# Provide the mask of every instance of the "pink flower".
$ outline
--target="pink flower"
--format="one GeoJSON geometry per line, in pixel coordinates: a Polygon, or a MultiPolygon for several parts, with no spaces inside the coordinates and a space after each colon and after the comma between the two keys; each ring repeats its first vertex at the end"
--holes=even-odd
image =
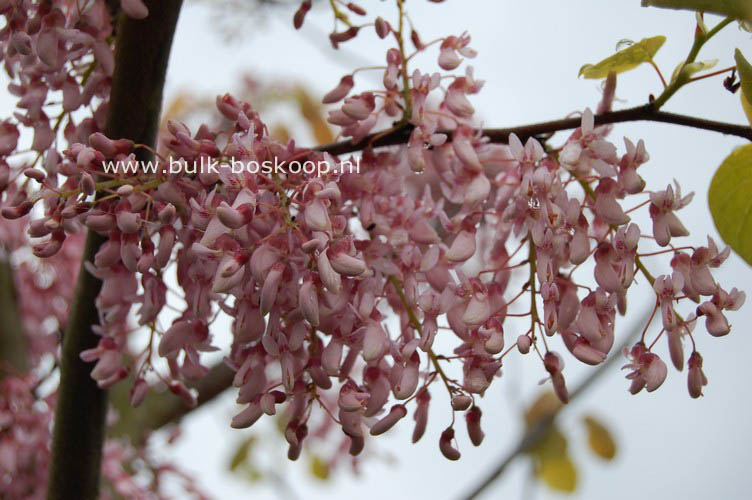
{"type": "Polygon", "coordinates": [[[671,237],[687,236],[689,233],[673,212],[684,207],[693,199],[694,192],[682,198],[679,185],[675,180],[676,191],[669,185],[665,191],[653,192],[650,196],[650,215],[653,222],[653,234],[658,245],[665,246],[669,244],[671,237]]]}
{"type": "Polygon", "coordinates": [[[662,385],[667,375],[667,368],[664,362],[655,354],[648,351],[642,343],[636,343],[628,355],[625,348],[625,353],[632,361],[623,367],[633,370],[627,375],[627,379],[631,380],[630,392],[635,395],[643,389],[641,388],[647,388],[648,392],[652,392],[662,385]]]}

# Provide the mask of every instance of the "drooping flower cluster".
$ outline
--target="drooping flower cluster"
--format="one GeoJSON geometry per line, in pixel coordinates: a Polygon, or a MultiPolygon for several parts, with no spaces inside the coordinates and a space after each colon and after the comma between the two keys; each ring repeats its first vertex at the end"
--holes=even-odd
{"type": "MultiPolygon", "coordinates": [[[[54,28],[56,44],[72,44],[49,65],[38,52],[21,53],[13,40],[32,30],[17,21],[3,39],[5,52],[18,52],[5,62],[20,73],[19,106],[28,113],[2,123],[3,166],[13,180],[4,187],[2,214],[12,220],[32,213],[28,228],[37,257],[53,258],[68,238],[86,228],[107,238],[86,270],[104,281],[98,300],[100,345],[80,355],[95,364],[91,375],[106,388],[133,374],[132,404],[139,405],[153,383],[162,383],[192,406],[197,397],[187,384],[208,374],[204,353],[217,350],[212,325],[221,311],[232,317],[232,346],[224,360],[233,370],[239,410],[230,425],[241,429],[284,408],[290,459],[300,456],[313,407],[320,405],[341,430],[351,455],[361,453],[367,435],[380,435],[411,414],[414,421],[413,442],[424,435],[432,390],[449,390],[452,411],[463,412],[472,444],[483,442],[479,401],[501,370],[505,355],[526,355],[539,363],[561,401],[568,401],[563,350],[590,366],[600,364],[614,348],[617,315],[626,313],[629,290],[639,272],[652,284],[671,358],[678,370],[684,366],[684,338],[690,337],[689,393],[698,398],[706,381],[692,331],[702,315],[712,336],[730,332],[725,312],[740,308],[744,292],[723,290],[709,272],[729,256],[709,238],[707,247],[672,247],[675,238],[689,234],[675,213],[690,201],[676,188],[648,191],[637,169],[649,159],[643,142],[626,141],[623,155],[607,139],[609,127],[595,127],[591,111],[582,113],[582,124],[561,147],[509,135],[508,144],[496,144],[477,129],[470,97],[483,87],[469,66],[463,74],[409,71],[404,33],[379,17],[370,36],[395,41],[387,50],[382,88],[355,93],[355,74],[345,76],[323,102],[339,105],[328,117],[353,144],[374,139],[369,134],[391,120],[410,135],[405,144],[382,148],[365,147],[354,157],[275,142],[253,107],[226,94],[215,102],[224,125],[192,129],[172,121],[159,146],[159,169],[149,173],[136,159],[132,141],[102,135],[101,110],[77,124],[63,104],[67,147],[60,146],[42,109],[48,93],[72,78],[80,103],[105,94],[111,66],[100,43],[110,31],[104,16],[84,30],[81,14],[56,14],[41,24],[54,28]],[[39,166],[4,160],[16,150],[19,124],[35,128],[34,149],[44,159],[39,166]],[[646,242],[674,252],[671,272],[654,278],[644,263],[646,242]],[[168,290],[177,288],[185,301],[177,318],[162,328],[168,290]],[[627,207],[647,204],[652,223],[649,231],[632,223],[627,207]],[[130,350],[134,330],[128,322],[130,312],[151,335],[141,349],[130,350]],[[505,331],[505,321],[514,315],[530,318],[528,331],[505,331]],[[678,300],[699,302],[694,315],[684,318],[675,310],[678,300]],[[462,363],[462,379],[453,379],[441,368],[449,363],[462,363]],[[102,162],[130,167],[119,172],[105,171],[102,162]],[[305,162],[322,167],[311,173],[294,166],[305,162]],[[269,172],[253,168],[267,163],[281,166],[269,172]],[[387,318],[397,318],[399,329],[387,329],[387,318]],[[180,173],[166,168],[170,163],[181,165],[180,173]],[[454,343],[453,353],[437,350],[454,343]],[[167,278],[174,265],[177,281],[167,278]],[[93,52],[97,63],[84,63],[93,52]]],[[[656,390],[666,377],[666,366],[644,335],[629,352],[631,391],[656,390]]],[[[451,72],[474,55],[467,33],[440,39],[438,67],[451,72]]],[[[449,459],[460,458],[451,425],[439,437],[439,449],[449,459]]],[[[335,46],[367,31],[352,25],[330,37],[335,46]]],[[[303,2],[294,22],[300,27],[311,2],[303,2]]],[[[614,90],[610,87],[599,110],[609,109],[614,90]]],[[[417,51],[431,50],[416,35],[412,39],[417,51]]],[[[366,12],[354,4],[349,10],[360,16],[366,12]]]]}

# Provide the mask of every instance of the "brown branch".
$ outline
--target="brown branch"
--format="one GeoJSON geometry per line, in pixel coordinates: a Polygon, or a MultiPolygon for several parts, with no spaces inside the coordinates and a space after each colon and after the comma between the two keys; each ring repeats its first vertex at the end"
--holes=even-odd
{"type": "Polygon", "coordinates": [[[24,374],[28,368],[27,342],[18,311],[17,306],[17,296],[13,270],[7,250],[0,245],[0,379],[7,375],[24,374]]]}
{"type": "MultiPolygon", "coordinates": [[[[84,269],[83,262],[91,261],[105,239],[94,232],[89,232],[87,238],[75,295],[64,335],[60,362],[61,370],[54,424],[51,461],[47,495],[48,500],[95,500],[98,496],[101,458],[107,406],[107,392],[100,389],[90,375],[92,364],[83,362],[79,356],[82,351],[97,345],[99,338],[91,329],[99,321],[95,300],[101,288],[101,281],[84,269]]],[[[117,28],[115,66],[111,89],[105,133],[110,138],[128,138],[138,143],[153,144],[156,136],[164,82],[170,48],[182,0],[148,0],[149,16],[142,20],[131,19],[121,14],[117,28]]],[[[146,152],[141,150],[139,160],[148,159],[146,152]]]]}
{"type": "Polygon", "coordinates": [[[209,402],[231,386],[235,373],[223,363],[219,363],[209,370],[207,375],[191,386],[198,392],[196,407],[187,407],[182,400],[168,391],[161,393],[151,393],[138,408],[131,407],[129,403],[128,392],[130,385],[124,382],[118,385],[113,391],[113,402],[119,414],[119,419],[110,429],[110,434],[116,437],[127,437],[135,444],[141,444],[148,437],[149,433],[167,425],[179,422],[183,416],[209,402]]]}
{"type": "Polygon", "coordinates": [[[494,468],[474,489],[462,498],[470,500],[475,498],[490,486],[507,468],[516,458],[534,448],[541,440],[545,438],[552,427],[561,410],[570,407],[572,402],[595,383],[616,361],[625,359],[621,355],[623,347],[629,347],[639,335],[642,329],[641,322],[637,322],[628,335],[623,344],[616,349],[612,349],[613,355],[601,364],[569,394],[569,404],[560,408],[537,422],[525,432],[516,445],[494,468]]]}
{"type": "MultiPolygon", "coordinates": [[[[752,141],[752,129],[748,126],[733,124],[662,111],[656,111],[650,103],[641,106],[595,115],[595,125],[601,125],[637,121],[649,121],[673,124],[737,136],[752,141]]],[[[555,132],[574,129],[580,126],[582,120],[578,117],[577,117],[507,128],[482,129],[483,135],[489,138],[491,143],[507,143],[510,134],[515,133],[523,143],[529,138],[548,135],[555,132]]],[[[316,150],[336,155],[351,153],[365,149],[369,146],[373,148],[403,144],[407,142],[413,127],[409,125],[397,129],[370,134],[357,143],[347,140],[317,147],[316,150]]]]}

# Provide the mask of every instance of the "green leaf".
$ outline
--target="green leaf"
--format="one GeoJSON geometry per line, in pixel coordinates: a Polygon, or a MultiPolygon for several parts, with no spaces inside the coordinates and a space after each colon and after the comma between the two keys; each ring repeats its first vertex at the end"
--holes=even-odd
{"type": "Polygon", "coordinates": [[[737,148],[724,160],[713,176],[708,194],[708,200],[714,223],[723,240],[739,255],[752,266],[752,144],[737,148]]]}
{"type": "Polygon", "coordinates": [[[670,81],[673,82],[680,78],[685,81],[689,80],[694,74],[704,70],[712,68],[717,64],[718,60],[713,58],[712,60],[702,61],[697,61],[686,64],[683,62],[677,66],[673,73],[670,81]]]}
{"type": "Polygon", "coordinates": [[[748,0],[642,0],[642,6],[645,7],[653,6],[654,7],[698,11],[718,14],[748,21],[752,21],[752,3],[748,0]]]}
{"type": "Polygon", "coordinates": [[[752,66],[744,57],[739,49],[735,49],[735,57],[737,72],[741,82],[741,97],[744,110],[751,125],[752,125],[752,110],[750,110],[750,103],[752,103],[752,66]]]}
{"type": "Polygon", "coordinates": [[[646,62],[650,62],[666,40],[666,36],[654,36],[656,37],[647,38],[624,49],[594,65],[585,64],[580,70],[579,75],[591,79],[604,78],[608,76],[609,72],[621,73],[635,68],[641,64],[646,62]]]}
{"type": "Polygon", "coordinates": [[[616,444],[609,430],[603,423],[591,416],[585,416],[583,420],[587,428],[588,436],[588,444],[592,451],[599,457],[605,460],[611,460],[615,457],[616,451],[616,444]]]}

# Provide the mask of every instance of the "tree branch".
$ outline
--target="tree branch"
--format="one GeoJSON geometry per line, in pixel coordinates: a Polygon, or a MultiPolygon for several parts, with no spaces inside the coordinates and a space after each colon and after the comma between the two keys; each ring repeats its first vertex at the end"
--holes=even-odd
{"type": "Polygon", "coordinates": [[[15,286],[13,269],[10,262],[10,256],[6,249],[0,246],[0,379],[9,374],[13,375],[25,373],[28,368],[28,359],[25,334],[20,319],[17,307],[17,294],[15,286]]]}
{"type": "Polygon", "coordinates": [[[474,489],[463,498],[469,500],[476,498],[494,482],[518,456],[527,452],[536,446],[541,440],[545,438],[552,427],[561,410],[570,407],[572,402],[584,392],[618,360],[623,359],[621,353],[623,348],[631,345],[641,332],[642,328],[638,322],[630,331],[630,333],[623,344],[613,351],[613,355],[601,364],[569,394],[570,403],[565,406],[561,406],[558,410],[543,418],[530,427],[520,439],[517,444],[474,489]]]}
{"type": "MultiPolygon", "coordinates": [[[[107,403],[106,391],[100,389],[90,375],[92,365],[81,360],[79,356],[82,351],[97,345],[99,338],[91,329],[99,321],[95,300],[101,288],[101,281],[89,273],[82,264],[91,262],[105,238],[90,230],[87,237],[75,295],[64,335],[61,356],[61,375],[57,399],[47,497],[50,500],[92,500],[97,499],[107,403]]],[[[112,81],[105,133],[110,139],[127,138],[141,144],[154,144],[157,130],[165,76],[171,44],[182,0],[151,0],[146,2],[150,16],[142,20],[131,19],[121,14],[117,28],[115,70],[112,81]]],[[[139,160],[147,159],[148,152],[141,150],[139,160]]]]}
{"type": "Polygon", "coordinates": [[[112,392],[125,391],[124,397],[113,396],[117,410],[120,418],[110,429],[111,435],[118,437],[129,437],[132,443],[137,445],[143,443],[149,433],[169,424],[179,422],[185,415],[212,400],[231,386],[235,373],[228,366],[221,362],[209,370],[208,374],[191,387],[198,392],[197,407],[187,407],[182,400],[168,391],[159,394],[151,392],[139,408],[131,408],[127,394],[129,387],[124,383],[119,384],[112,392]]]}
{"type": "MultiPolygon", "coordinates": [[[[748,126],[733,124],[656,110],[651,103],[641,106],[595,115],[595,125],[601,125],[637,121],[649,121],[673,124],[737,136],[752,141],[752,129],[748,126]]],[[[510,134],[515,133],[523,143],[529,138],[577,128],[581,125],[581,118],[576,117],[520,126],[516,127],[483,129],[482,133],[493,143],[507,143],[510,134]]],[[[403,144],[407,142],[413,127],[410,125],[371,134],[355,144],[348,140],[317,147],[316,150],[336,155],[340,155],[362,150],[369,146],[373,148],[403,144]]]]}

